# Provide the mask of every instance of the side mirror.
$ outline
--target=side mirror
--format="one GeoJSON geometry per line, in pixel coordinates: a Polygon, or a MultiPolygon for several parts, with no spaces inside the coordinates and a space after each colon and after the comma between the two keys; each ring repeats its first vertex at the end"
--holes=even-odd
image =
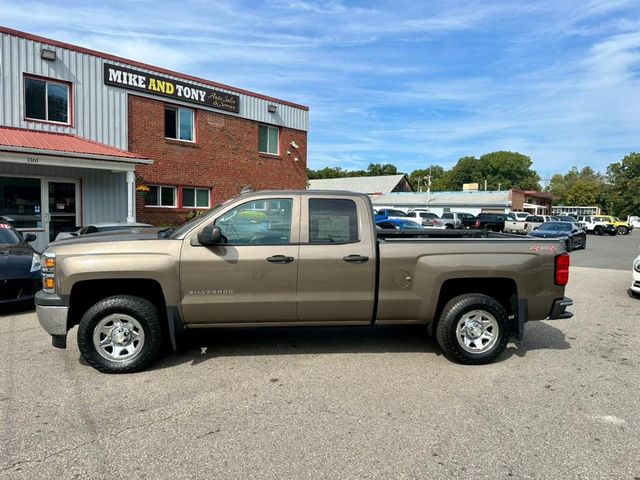
{"type": "Polygon", "coordinates": [[[223,238],[222,233],[220,227],[212,224],[205,227],[197,236],[198,242],[203,245],[207,246],[212,245],[217,245],[223,243],[223,238]]]}
{"type": "Polygon", "coordinates": [[[29,243],[37,240],[37,236],[36,235],[31,233],[28,233],[24,235],[24,237],[25,241],[29,243]]]}

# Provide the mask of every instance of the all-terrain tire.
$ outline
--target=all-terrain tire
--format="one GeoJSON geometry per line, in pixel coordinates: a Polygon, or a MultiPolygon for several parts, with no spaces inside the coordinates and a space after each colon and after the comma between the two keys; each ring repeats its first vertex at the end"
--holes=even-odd
{"type": "MultiPolygon", "coordinates": [[[[448,301],[443,310],[436,328],[436,339],[446,357],[458,363],[472,365],[487,364],[496,359],[506,348],[509,338],[509,327],[508,314],[502,305],[493,298],[483,294],[471,293],[455,297],[448,301]],[[487,318],[493,338],[487,342],[485,351],[482,347],[482,337],[479,338],[480,344],[474,353],[472,346],[463,347],[465,340],[469,340],[469,331],[463,334],[459,333],[462,325],[469,327],[469,322],[477,322],[484,323],[483,316],[487,318]]],[[[485,327],[486,333],[490,330],[485,327]]]]}
{"type": "MultiPolygon", "coordinates": [[[[93,367],[103,373],[129,373],[142,370],[151,364],[159,355],[162,345],[162,330],[158,310],[151,302],[143,298],[129,295],[116,295],[100,300],[87,310],[81,319],[77,336],[78,347],[84,360],[93,367]],[[118,359],[114,352],[109,359],[109,347],[102,349],[100,354],[96,345],[96,336],[106,341],[110,338],[105,332],[111,328],[111,337],[118,324],[127,326],[123,331],[130,331],[138,336],[137,343],[132,342],[129,353],[124,346],[124,354],[118,359]],[[110,322],[114,327],[109,327],[110,322]]],[[[122,335],[123,341],[127,335],[122,335]]],[[[112,352],[116,349],[111,347],[112,352]]]]}
{"type": "Polygon", "coordinates": [[[629,229],[627,227],[623,226],[619,226],[618,228],[617,226],[617,233],[621,235],[626,235],[629,233],[629,229]]]}

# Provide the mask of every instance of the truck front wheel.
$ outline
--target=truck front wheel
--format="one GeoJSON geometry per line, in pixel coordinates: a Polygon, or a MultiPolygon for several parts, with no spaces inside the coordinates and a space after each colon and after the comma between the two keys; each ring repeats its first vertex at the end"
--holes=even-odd
{"type": "Polygon", "coordinates": [[[508,342],[508,315],[502,305],[494,299],[486,295],[480,294],[467,294],[452,298],[445,306],[437,326],[436,338],[445,355],[450,359],[463,364],[483,364],[490,363],[504,351],[508,342]]]}
{"type": "Polygon", "coordinates": [[[77,339],[80,352],[87,363],[103,373],[128,373],[142,370],[155,360],[160,352],[162,332],[157,308],[149,301],[140,297],[125,295],[117,295],[100,300],[86,311],[80,322],[77,339]]]}

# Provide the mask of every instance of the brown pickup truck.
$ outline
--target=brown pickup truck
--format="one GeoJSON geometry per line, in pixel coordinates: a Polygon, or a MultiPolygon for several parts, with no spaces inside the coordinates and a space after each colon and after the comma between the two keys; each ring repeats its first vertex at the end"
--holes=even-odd
{"type": "Polygon", "coordinates": [[[432,239],[422,231],[418,238],[385,232],[374,226],[372,204],[367,196],[348,192],[295,191],[265,191],[243,194],[176,229],[131,231],[118,234],[98,234],[52,243],[43,254],[43,288],[36,296],[37,316],[57,348],[65,348],[67,331],[79,324],[77,338],[81,354],[90,365],[103,372],[129,372],[143,369],[156,359],[165,339],[176,349],[185,330],[219,327],[424,324],[450,359],[467,364],[489,363],[503,352],[510,337],[522,338],[525,322],[531,320],[569,318],[572,301],[563,295],[569,272],[569,258],[561,241],[525,238],[489,233],[483,234],[436,230],[432,239]]]}

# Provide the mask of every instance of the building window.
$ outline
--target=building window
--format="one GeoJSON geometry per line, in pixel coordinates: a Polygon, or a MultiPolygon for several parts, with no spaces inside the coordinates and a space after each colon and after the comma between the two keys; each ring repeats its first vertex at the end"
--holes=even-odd
{"type": "Polygon", "coordinates": [[[41,195],[41,183],[40,179],[28,178],[6,177],[0,177],[0,223],[8,223],[17,228],[42,228],[41,195]]]}
{"type": "Polygon", "coordinates": [[[29,77],[25,77],[24,81],[25,91],[25,115],[26,119],[32,119],[69,124],[69,84],[63,83],[29,77]]]}
{"type": "Polygon", "coordinates": [[[189,141],[193,142],[195,137],[194,130],[194,111],[188,108],[165,106],[165,137],[168,138],[189,141]]]}
{"type": "Polygon", "coordinates": [[[279,147],[279,129],[276,127],[264,125],[259,125],[259,152],[264,153],[278,155],[279,147]]]}
{"type": "Polygon", "coordinates": [[[182,189],[182,207],[187,208],[210,208],[210,189],[192,188],[186,188],[186,187],[182,189]]]}
{"type": "Polygon", "coordinates": [[[149,185],[149,191],[145,197],[145,206],[158,207],[176,207],[176,187],[170,186],[165,186],[149,185]]]}

